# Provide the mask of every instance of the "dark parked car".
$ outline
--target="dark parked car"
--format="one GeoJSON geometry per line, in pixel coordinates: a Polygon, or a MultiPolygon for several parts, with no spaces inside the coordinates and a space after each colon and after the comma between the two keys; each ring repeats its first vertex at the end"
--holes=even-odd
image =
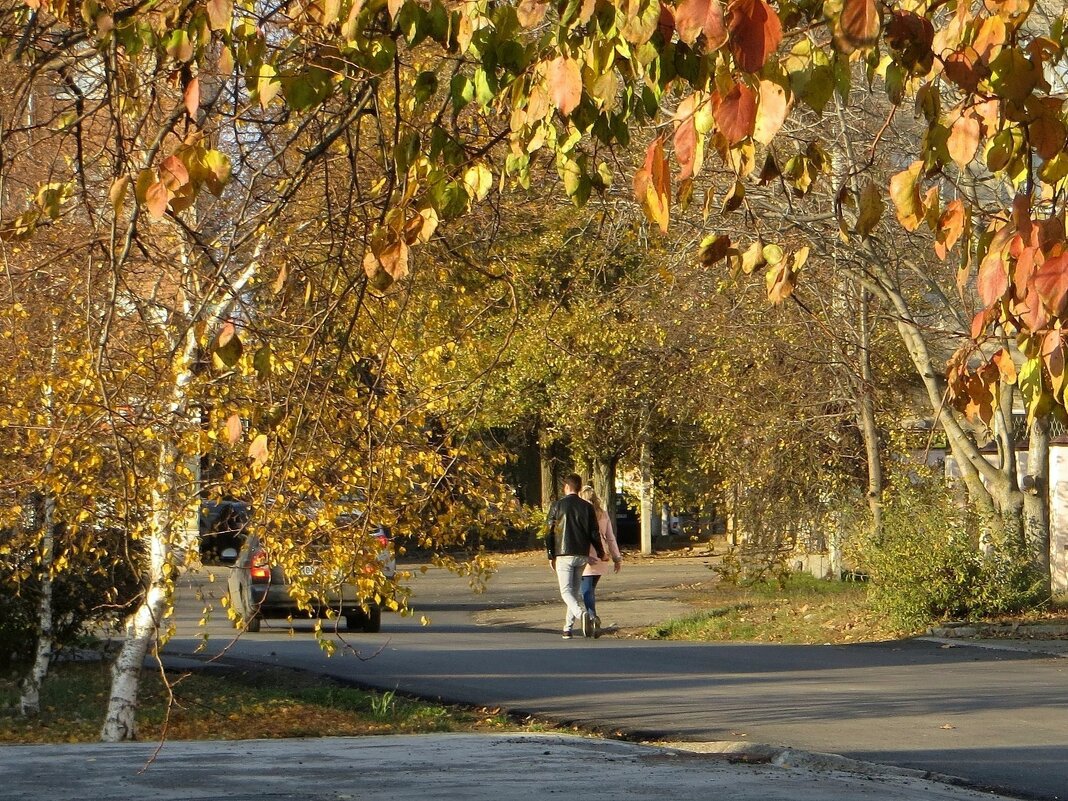
{"type": "MultiPolygon", "coordinates": [[[[228,584],[230,603],[237,615],[237,625],[252,633],[260,631],[262,619],[306,616],[308,612],[298,607],[291,594],[291,583],[280,566],[270,564],[267,554],[256,535],[248,534],[239,552],[231,549],[223,554],[223,561],[232,563],[228,584]]],[[[337,584],[327,596],[320,599],[312,611],[313,616],[324,617],[328,608],[341,613],[349,630],[361,630],[367,632],[378,632],[381,627],[381,607],[372,599],[361,598],[355,585],[337,584]]],[[[389,579],[396,574],[396,563],[393,554],[388,530],[380,526],[373,534],[380,547],[377,557],[383,572],[389,579]]],[[[305,575],[314,576],[319,567],[312,562],[300,568],[305,575]]]]}

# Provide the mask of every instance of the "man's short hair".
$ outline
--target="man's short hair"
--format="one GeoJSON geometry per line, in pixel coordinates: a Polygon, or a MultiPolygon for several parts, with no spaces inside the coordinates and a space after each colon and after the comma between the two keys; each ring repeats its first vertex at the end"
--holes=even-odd
{"type": "Polygon", "coordinates": [[[583,484],[582,479],[578,474],[573,473],[566,476],[562,483],[576,493],[580,492],[583,484]]]}

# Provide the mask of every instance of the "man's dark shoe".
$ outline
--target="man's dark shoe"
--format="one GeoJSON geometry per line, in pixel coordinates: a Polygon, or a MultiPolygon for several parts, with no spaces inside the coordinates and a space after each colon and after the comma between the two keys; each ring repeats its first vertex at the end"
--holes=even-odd
{"type": "Polygon", "coordinates": [[[593,618],[594,637],[597,638],[601,635],[601,620],[598,616],[594,615],[593,618]]]}
{"type": "Polygon", "coordinates": [[[562,635],[562,639],[568,640],[572,639],[572,631],[569,629],[563,630],[562,635]]]}
{"type": "Polygon", "coordinates": [[[589,638],[594,636],[595,626],[593,618],[589,612],[583,612],[581,619],[582,630],[583,636],[589,638]]]}

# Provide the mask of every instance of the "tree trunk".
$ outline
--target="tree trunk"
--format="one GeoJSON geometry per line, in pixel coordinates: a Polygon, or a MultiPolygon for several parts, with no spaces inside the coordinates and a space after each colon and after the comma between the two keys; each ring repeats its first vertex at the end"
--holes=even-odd
{"type": "Polygon", "coordinates": [[[543,511],[548,513],[550,506],[559,496],[555,466],[555,458],[551,446],[543,445],[539,448],[540,461],[541,503],[543,511]]]}
{"type": "Polygon", "coordinates": [[[1024,540],[1029,549],[1037,577],[1041,582],[1043,597],[1048,598],[1052,596],[1050,511],[1049,502],[1049,421],[1045,418],[1036,418],[1031,425],[1027,467],[1029,479],[1026,483],[1023,501],[1023,528],[1024,540]]]}
{"type": "Polygon", "coordinates": [[[601,499],[613,530],[613,534],[617,534],[616,505],[616,494],[615,490],[618,456],[613,455],[608,457],[598,457],[593,460],[592,467],[591,483],[596,493],[601,499]]]}
{"type": "Polygon", "coordinates": [[[149,648],[157,643],[173,605],[174,584],[179,568],[175,544],[176,533],[183,541],[186,533],[185,519],[192,504],[198,503],[195,488],[183,487],[179,465],[183,459],[178,444],[181,439],[181,427],[189,425],[190,390],[197,351],[197,344],[194,327],[190,326],[176,360],[167,419],[174,421],[178,430],[167,431],[161,438],[155,481],[151,496],[152,506],[148,546],[149,554],[149,580],[143,601],[126,623],[126,638],[112,668],[112,686],[101,739],[107,743],[137,739],[136,718],[139,682],[149,648]]]}
{"type": "MultiPolygon", "coordinates": [[[[46,486],[41,508],[40,577],[40,595],[38,601],[38,618],[37,647],[33,664],[24,679],[19,704],[20,714],[27,717],[40,715],[40,689],[47,675],[54,649],[53,570],[55,558],[55,499],[52,486],[46,486]]],[[[50,375],[55,376],[59,366],[58,341],[58,320],[53,319],[51,324],[50,375]]],[[[42,403],[49,426],[54,426],[53,388],[49,380],[43,387],[42,403]]],[[[54,474],[54,459],[49,453],[44,469],[47,485],[54,474]]]]}
{"type": "MultiPolygon", "coordinates": [[[[871,360],[870,296],[866,289],[860,288],[860,339],[858,353],[860,368],[860,382],[857,400],[858,423],[865,447],[868,478],[867,499],[872,518],[872,533],[876,541],[881,540],[883,525],[883,492],[884,482],[881,461],[881,444],[875,416],[874,399],[874,378],[871,360]]],[[[840,547],[831,549],[840,552],[840,547]]]]}
{"type": "Polygon", "coordinates": [[[653,476],[651,449],[647,438],[642,438],[639,463],[640,477],[640,498],[641,554],[650,556],[653,552],[653,523],[654,519],[653,476]]]}
{"type": "Polygon", "coordinates": [[[40,575],[41,585],[38,603],[38,636],[36,654],[33,664],[23,681],[19,705],[20,714],[28,717],[40,715],[40,689],[48,672],[53,652],[53,582],[52,571],[55,549],[55,499],[48,494],[43,501],[41,552],[40,575]]]}

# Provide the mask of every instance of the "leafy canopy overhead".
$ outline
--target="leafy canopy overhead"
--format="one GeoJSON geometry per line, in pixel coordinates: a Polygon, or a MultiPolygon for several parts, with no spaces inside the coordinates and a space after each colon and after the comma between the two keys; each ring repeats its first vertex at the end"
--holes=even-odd
{"type": "MultiPolygon", "coordinates": [[[[893,107],[913,98],[924,127],[911,161],[889,180],[852,175],[837,197],[859,210],[842,234],[862,242],[876,229],[888,195],[900,224],[909,232],[925,228],[940,259],[959,249],[961,291],[974,288],[983,304],[971,331],[978,342],[999,330],[1017,334],[1034,379],[1023,386],[1032,415],[1064,403],[1063,325],[1068,304],[1064,212],[1068,159],[1064,99],[1050,83],[1065,71],[1065,21],[1044,19],[1032,0],[909,0],[895,4],[869,0],[620,0],[521,0],[516,4],[471,0],[318,0],[272,5],[224,0],[125,3],[106,0],[24,0],[19,8],[28,30],[48,29],[19,43],[18,56],[81,53],[88,47],[111,52],[133,75],[148,62],[163,64],[180,91],[174,112],[194,130],[177,146],[146,150],[150,161],[117,174],[110,199],[117,215],[131,187],[137,203],[152,218],[183,214],[202,190],[222,191],[232,169],[220,146],[208,146],[220,122],[256,108],[290,121],[320,111],[339,97],[353,103],[361,88],[395,83],[394,103],[412,113],[388,154],[387,208],[369,237],[364,269],[375,282],[386,283],[406,276],[411,250],[433,237],[438,224],[506,185],[529,185],[532,159],[545,152],[554,160],[568,195],[579,205],[611,183],[614,145],[627,145],[640,124],[659,126],[633,179],[636,198],[650,221],[667,231],[675,203],[689,199],[712,150],[738,181],[732,204],[744,205],[744,180],[776,174],[801,195],[830,173],[826,150],[817,139],[780,169],[772,145],[784,121],[800,107],[820,116],[835,102],[848,102],[854,80],[882,81],[893,107]],[[463,141],[454,121],[466,115],[499,132],[488,142],[463,141]],[[221,82],[236,87],[237,103],[206,102],[205,85],[221,82]],[[960,186],[979,178],[982,191],[964,193],[960,186]]],[[[715,235],[706,242],[705,263],[725,258],[766,269],[769,295],[774,302],[790,296],[808,252],[764,242],[756,252],[715,235]]],[[[976,370],[970,347],[951,366],[952,401],[965,410],[1010,376],[993,357],[976,370]]],[[[4,221],[0,235],[8,239],[29,236],[40,222],[58,216],[70,184],[56,180],[40,188],[21,215],[4,221]]],[[[130,110],[144,98],[131,91],[130,110]]]]}

